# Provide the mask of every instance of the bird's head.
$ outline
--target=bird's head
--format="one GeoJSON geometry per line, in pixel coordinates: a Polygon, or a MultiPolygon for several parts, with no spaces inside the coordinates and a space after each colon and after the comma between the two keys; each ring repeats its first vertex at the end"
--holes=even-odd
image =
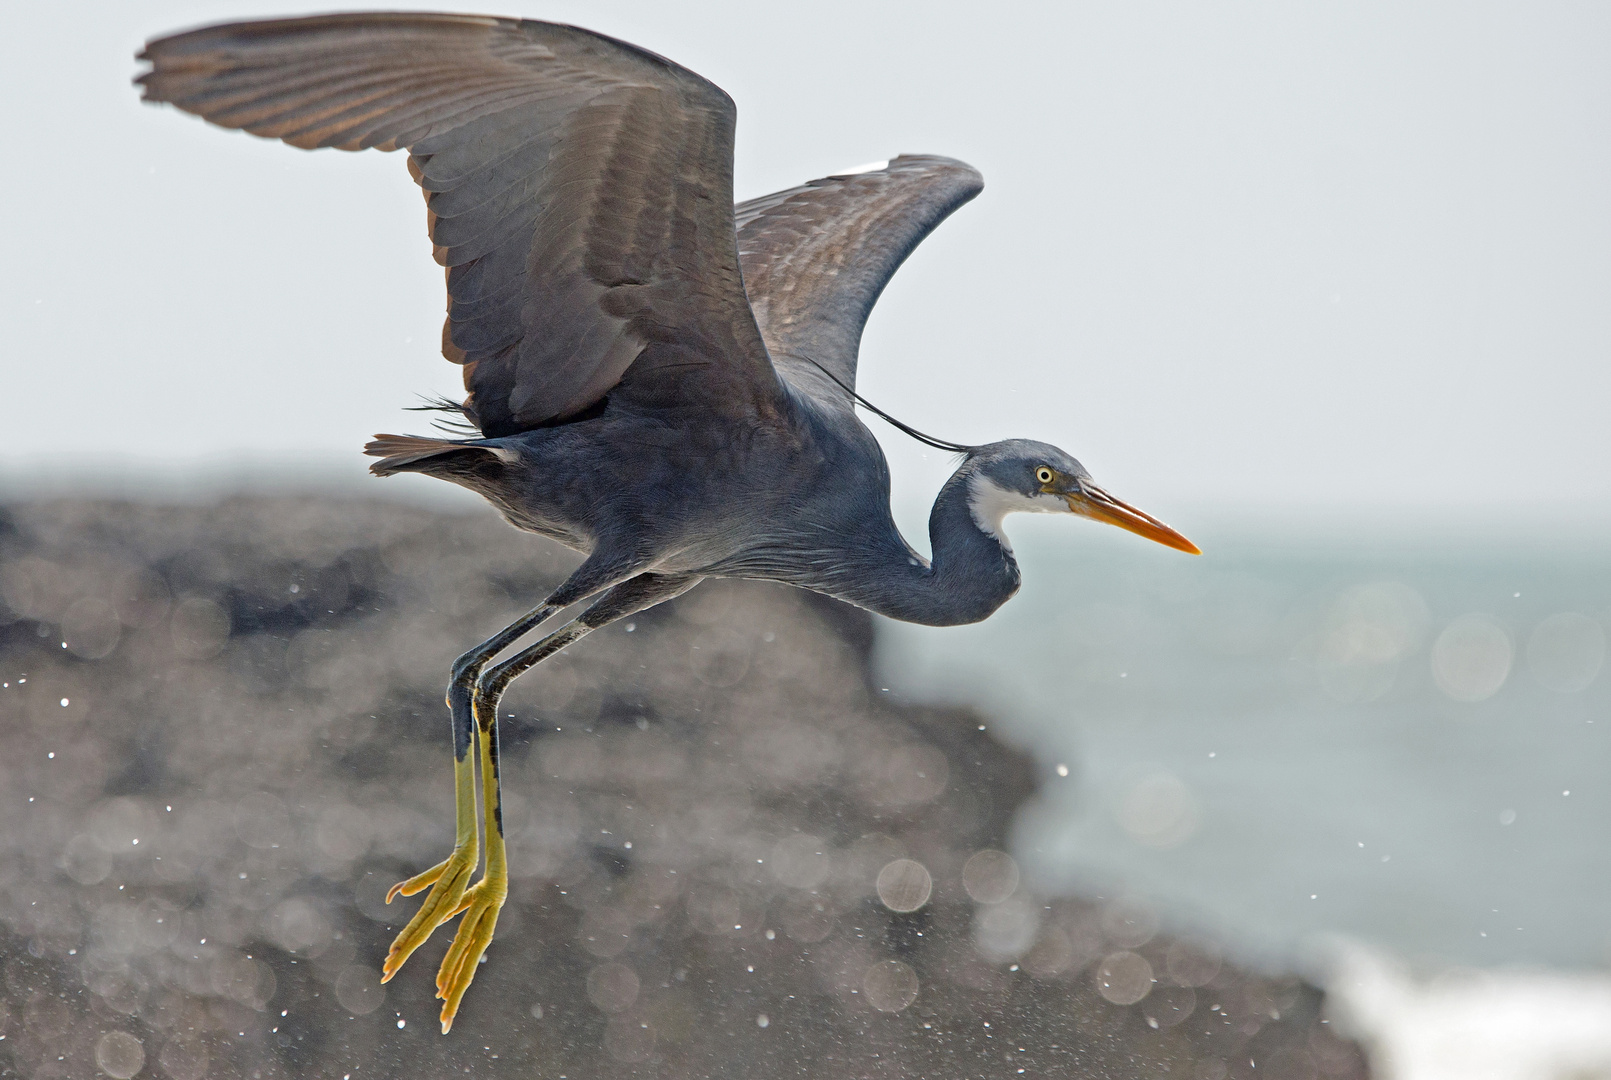
{"type": "Polygon", "coordinates": [[[966,475],[969,508],[977,525],[1006,546],[1007,542],[1000,523],[1006,514],[1014,512],[1070,513],[1117,526],[1177,550],[1199,555],[1200,549],[1180,533],[1147,514],[1111,496],[1093,482],[1087,470],[1069,454],[1054,446],[1029,440],[1008,440],[971,449],[962,470],[966,475]]]}

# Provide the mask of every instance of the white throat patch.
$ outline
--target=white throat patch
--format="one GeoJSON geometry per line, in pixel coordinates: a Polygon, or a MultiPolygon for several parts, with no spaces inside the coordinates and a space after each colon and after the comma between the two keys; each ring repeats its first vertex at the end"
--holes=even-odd
{"type": "Polygon", "coordinates": [[[1002,488],[981,473],[969,478],[969,508],[976,525],[1011,553],[1012,547],[1002,528],[1003,519],[1007,514],[1015,512],[1046,513],[1069,512],[1068,504],[1058,496],[1043,494],[1029,496],[1002,488]]]}

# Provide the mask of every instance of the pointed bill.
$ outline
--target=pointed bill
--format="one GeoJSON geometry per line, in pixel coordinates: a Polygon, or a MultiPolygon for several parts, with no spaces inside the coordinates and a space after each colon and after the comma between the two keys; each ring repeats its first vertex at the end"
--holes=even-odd
{"type": "Polygon", "coordinates": [[[1191,554],[1201,554],[1200,549],[1180,533],[1153,517],[1115,498],[1097,486],[1085,481],[1080,491],[1072,492],[1064,496],[1072,513],[1116,526],[1164,545],[1191,554]]]}

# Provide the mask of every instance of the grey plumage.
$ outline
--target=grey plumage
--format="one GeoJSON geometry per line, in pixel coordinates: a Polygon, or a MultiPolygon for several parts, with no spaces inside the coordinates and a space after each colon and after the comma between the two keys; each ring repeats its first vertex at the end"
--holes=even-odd
{"type": "Polygon", "coordinates": [[[904,155],[862,172],[828,177],[740,204],[736,212],[739,252],[747,293],[773,361],[793,383],[814,386],[832,400],[839,400],[812,364],[802,363],[807,356],[845,386],[854,389],[860,338],[869,314],[890,278],[913,250],[940,222],[983,190],[983,179],[974,169],[956,160],[928,155],[904,155]]]}
{"type": "MultiPolygon", "coordinates": [[[[865,320],[892,274],[928,232],[983,188],[978,172],[946,157],[908,156],[733,206],[734,103],[716,86],[658,55],[582,29],[539,22],[457,15],[370,13],[231,24],[153,40],[141,55],[145,98],[302,148],[402,149],[426,197],[428,230],[448,284],[443,354],[463,366],[467,397],[460,409],[482,437],[459,440],[382,434],[367,446],[375,473],[424,472],[480,492],[514,524],[587,553],[579,569],[534,611],[459,659],[449,691],[460,770],[474,741],[496,824],[496,701],[511,678],[594,629],[718,575],[775,580],[828,594],[897,619],[943,626],[985,619],[1019,587],[1019,571],[1000,527],[1005,512],[1066,511],[1117,524],[1182,550],[1196,551],[1184,537],[1100,491],[1075,459],[1046,443],[1011,441],[970,448],[938,496],[930,520],[931,562],[906,544],[889,513],[889,472],[878,444],[853,411],[857,356],[865,320]],[[595,599],[579,618],[497,665],[491,660],[565,606],[595,599]]],[[[459,772],[461,844],[429,881],[434,890],[387,960],[387,977],[459,902],[479,895],[459,934],[489,936],[500,898],[466,889],[464,772],[459,772]]],[[[447,1024],[474,970],[457,940],[440,978],[447,1024]]],[[[501,828],[487,837],[501,859],[501,828]]]]}

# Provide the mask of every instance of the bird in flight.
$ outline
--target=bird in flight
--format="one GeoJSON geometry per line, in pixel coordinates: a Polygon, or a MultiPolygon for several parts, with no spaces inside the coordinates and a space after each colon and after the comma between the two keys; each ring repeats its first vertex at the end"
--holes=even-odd
{"type": "Polygon", "coordinates": [[[585,553],[582,564],[535,608],[454,662],[447,694],[455,754],[456,844],[445,861],[395,886],[388,898],[431,891],[392,945],[383,970],[388,980],[441,923],[464,914],[436,978],[446,1033],[490,941],[509,886],[499,790],[497,709],[513,678],[596,629],[679,595],[709,576],[772,580],[823,593],[892,618],[942,627],[984,620],[1019,589],[1020,574],[1001,524],[1009,512],[1065,513],[1109,523],[1187,553],[1198,549],[1178,532],[1110,495],[1063,449],[1026,439],[967,446],[904,431],[961,457],[931,510],[929,559],[905,542],[891,516],[889,471],[878,443],[856,415],[856,358],[865,321],[889,279],[922,238],[983,188],[975,169],[942,156],[904,156],[733,205],[734,103],[719,87],[648,50],[570,25],[454,14],[358,13],[218,25],[151,40],[140,54],[144,99],[301,148],[406,150],[408,170],[425,195],[432,252],[447,274],[443,355],[462,366],[467,398],[449,406],[478,438],[378,435],[366,446],[375,474],[426,473],[483,494],[510,523],[585,553]],[[504,659],[495,659],[553,616],[588,601],[579,615],[504,659]],[[485,871],[472,885],[484,829],[485,871]]]}

